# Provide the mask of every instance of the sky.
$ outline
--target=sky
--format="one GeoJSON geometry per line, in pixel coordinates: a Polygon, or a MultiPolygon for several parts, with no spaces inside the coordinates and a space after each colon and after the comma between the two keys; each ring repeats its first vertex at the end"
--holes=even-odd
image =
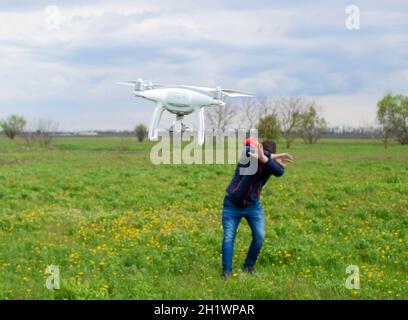
{"type": "MultiPolygon", "coordinates": [[[[287,1],[255,0],[247,1],[183,0],[173,1],[155,0],[143,1],[107,0],[83,1],[1,0],[0,5],[0,119],[17,112],[30,120],[45,118],[59,122],[59,130],[131,130],[136,123],[149,123],[154,107],[153,103],[134,98],[130,87],[117,85],[116,81],[133,80],[140,77],[164,83],[226,87],[254,92],[260,96],[305,96],[316,100],[330,126],[367,126],[375,124],[376,103],[387,92],[408,94],[408,1],[378,0],[287,1]],[[346,26],[346,9],[351,4],[360,9],[360,29],[349,30],[346,26]]],[[[171,121],[171,117],[165,116],[164,122],[171,121]]]]}

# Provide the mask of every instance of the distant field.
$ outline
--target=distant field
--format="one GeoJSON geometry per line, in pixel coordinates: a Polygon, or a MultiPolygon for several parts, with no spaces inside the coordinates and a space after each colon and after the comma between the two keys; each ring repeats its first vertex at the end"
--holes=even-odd
{"type": "MultiPolygon", "coordinates": [[[[408,146],[392,145],[386,151],[379,141],[326,139],[311,147],[298,140],[290,150],[297,159],[282,178],[272,178],[264,189],[262,197],[266,216],[266,241],[258,262],[256,275],[247,275],[240,270],[251,238],[249,228],[244,220],[240,225],[235,249],[233,277],[228,282],[221,281],[221,207],[226,187],[234,171],[234,165],[152,165],[148,156],[152,143],[139,143],[133,138],[108,137],[57,138],[52,149],[26,148],[22,140],[11,141],[0,137],[0,298],[5,299],[316,299],[408,299],[408,146]],[[344,287],[348,265],[357,265],[360,270],[361,290],[349,290],[344,287]],[[47,290],[45,268],[50,265],[60,266],[60,290],[47,290]]],[[[282,142],[278,149],[284,151],[282,142]]]]}

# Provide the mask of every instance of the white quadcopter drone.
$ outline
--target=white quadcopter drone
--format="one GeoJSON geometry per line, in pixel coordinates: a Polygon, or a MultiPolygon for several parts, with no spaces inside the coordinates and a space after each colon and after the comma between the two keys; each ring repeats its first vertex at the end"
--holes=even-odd
{"type": "Polygon", "coordinates": [[[184,116],[196,112],[196,122],[198,134],[197,141],[200,146],[204,143],[204,107],[225,107],[224,96],[233,97],[253,97],[252,93],[236,90],[222,89],[221,87],[213,88],[182,85],[171,86],[160,84],[153,84],[152,81],[144,81],[142,78],[135,81],[121,82],[117,83],[134,86],[134,96],[146,99],[155,102],[156,106],[150,126],[148,136],[150,140],[156,140],[158,137],[158,126],[164,110],[176,115],[176,119],[171,129],[175,132],[184,132],[187,128],[182,122],[184,116]]]}

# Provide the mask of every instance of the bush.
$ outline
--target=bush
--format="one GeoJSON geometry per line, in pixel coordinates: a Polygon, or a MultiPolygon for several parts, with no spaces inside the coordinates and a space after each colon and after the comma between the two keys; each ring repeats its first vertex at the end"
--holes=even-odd
{"type": "Polygon", "coordinates": [[[38,119],[40,120],[30,122],[27,129],[23,133],[24,138],[26,143],[28,147],[34,146],[37,142],[42,147],[47,147],[51,146],[54,136],[54,135],[58,129],[58,123],[50,119],[38,119]]]}
{"type": "Polygon", "coordinates": [[[311,104],[302,116],[302,121],[300,127],[300,133],[305,143],[310,144],[316,143],[325,129],[327,128],[326,120],[320,116],[315,107],[314,104],[311,104]]]}
{"type": "Polygon", "coordinates": [[[257,127],[258,129],[259,135],[264,138],[262,139],[269,140],[275,140],[279,139],[280,135],[280,124],[278,119],[276,115],[274,114],[270,114],[272,115],[268,115],[261,118],[257,127]]]}
{"type": "Polygon", "coordinates": [[[0,122],[0,126],[3,130],[5,135],[9,138],[13,140],[16,136],[22,132],[27,123],[24,117],[16,115],[11,115],[11,116],[7,118],[7,119],[0,122]]]}
{"type": "Polygon", "coordinates": [[[394,96],[390,94],[385,95],[383,99],[378,102],[377,117],[379,122],[382,127],[383,136],[383,140],[385,148],[387,147],[389,138],[394,138],[402,144],[408,144],[408,96],[398,95],[394,96]]]}
{"type": "Polygon", "coordinates": [[[135,127],[135,129],[136,135],[139,142],[143,142],[144,140],[147,136],[147,129],[145,125],[144,124],[140,124],[135,127]]]}

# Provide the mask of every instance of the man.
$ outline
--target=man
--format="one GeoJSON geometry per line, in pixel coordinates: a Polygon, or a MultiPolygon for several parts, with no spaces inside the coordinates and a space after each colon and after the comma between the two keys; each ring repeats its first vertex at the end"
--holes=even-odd
{"type": "Polygon", "coordinates": [[[232,272],[232,263],[234,244],[237,229],[240,222],[243,217],[247,220],[252,232],[252,241],[245,261],[243,267],[245,271],[252,273],[255,271],[254,266],[264,241],[265,233],[265,222],[262,205],[260,201],[260,195],[263,187],[271,175],[278,177],[284,175],[284,166],[285,162],[290,162],[294,159],[289,153],[276,154],[276,144],[272,141],[266,141],[260,144],[255,137],[246,139],[246,155],[258,160],[258,164],[254,174],[243,174],[242,169],[248,166],[240,161],[237,166],[232,180],[227,188],[223,206],[222,216],[223,232],[222,254],[223,276],[226,279],[232,272]]]}

